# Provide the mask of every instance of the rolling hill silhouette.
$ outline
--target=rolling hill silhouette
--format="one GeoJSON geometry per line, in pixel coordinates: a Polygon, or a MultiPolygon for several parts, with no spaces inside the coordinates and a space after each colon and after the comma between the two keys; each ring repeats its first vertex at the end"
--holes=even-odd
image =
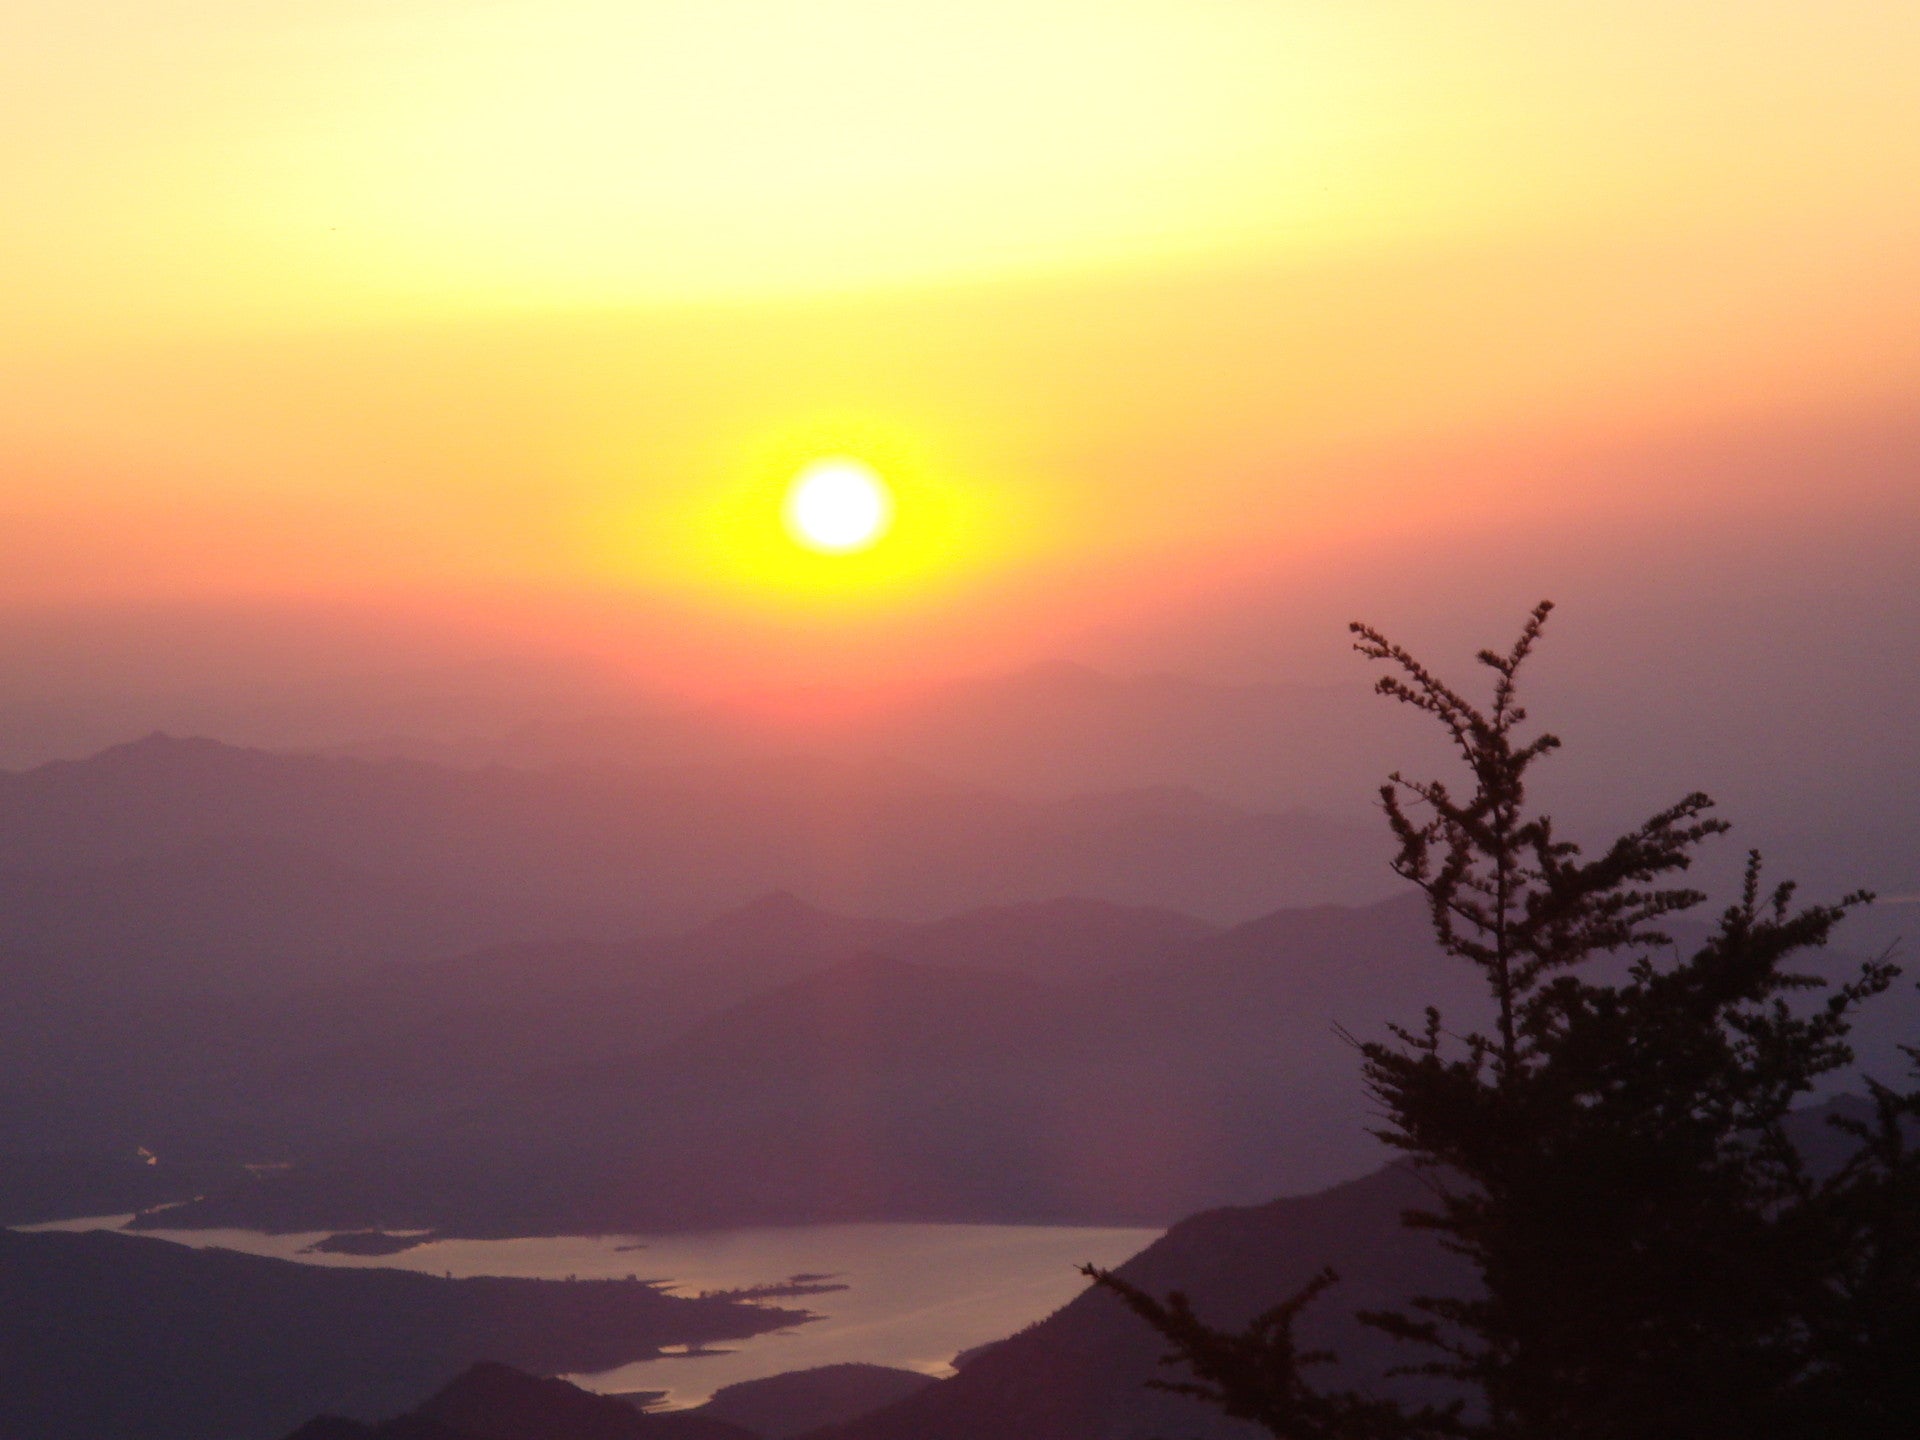
{"type": "Polygon", "coordinates": [[[18,955],[13,1003],[0,1017],[0,1153],[11,1157],[0,1178],[0,1213],[19,1221],[136,1208],[206,1190],[209,1162],[298,1157],[415,1128],[471,1106],[536,1071],[632,1056],[747,998],[883,944],[893,954],[937,956],[954,964],[1092,978],[1146,967],[1215,927],[1173,912],[1087,900],[1001,906],[926,924],[841,917],[777,892],[681,934],[648,940],[528,942],[412,964],[382,964],[339,983],[296,986],[285,968],[263,965],[277,986],[228,979],[226,966],[142,966],[135,951],[121,957],[138,974],[122,983],[110,957],[99,961],[99,985],[65,987],[68,967],[18,955]],[[162,1156],[160,1172],[134,1162],[138,1146],[162,1156]]]}
{"type": "Polygon", "coordinates": [[[889,770],[811,765],[735,772],[638,773],[615,768],[463,769],[425,763],[274,754],[211,742],[154,736],[89,758],[0,775],[0,865],[58,869],[140,859],[209,840],[239,837],[296,844],[390,880],[486,895],[494,908],[600,937],[685,927],[778,888],[841,911],[928,919],[980,906],[1076,895],[1235,920],[1296,900],[1361,897],[1383,889],[1371,833],[1303,812],[1259,814],[1168,788],[1044,802],[937,783],[908,783],[889,770]]]}
{"type": "Polygon", "coordinates": [[[1312,817],[1259,816],[1173,792],[1041,803],[952,788],[883,767],[774,766],[731,775],[645,776],[612,770],[534,772],[290,755],[156,735],[85,759],[0,775],[0,885],[10,997],[0,1027],[0,1216],[40,1219],[130,1197],[171,1198],[202,1189],[201,1163],[297,1158],[396,1134],[482,1100],[527,1069],[631,1053],[760,990],[868,948],[959,965],[985,963],[1059,980],[1151,963],[1209,926],[1178,907],[1229,915],[1363,873],[1353,833],[1312,817]],[[163,1172],[98,1191],[87,1181],[143,1148],[161,1155],[163,1172]],[[812,907],[837,898],[859,913],[921,917],[914,922],[856,919],[812,907]]]}
{"type": "MultiPolygon", "coordinates": [[[[926,965],[871,952],[829,962],[820,950],[799,978],[704,1008],[680,991],[682,1024],[666,1035],[622,1023],[606,992],[587,999],[603,1027],[574,1047],[504,1001],[468,1034],[476,1074],[491,1035],[518,1063],[459,1108],[306,1158],[282,1176],[232,1186],[166,1214],[165,1223],[298,1229],[393,1226],[475,1234],[578,1233],[876,1219],[1164,1224],[1192,1211],[1309,1190],[1366,1172],[1381,1157],[1350,1036],[1368,1037],[1439,1004],[1452,1027],[1484,1023],[1484,998],[1470,969],[1438,960],[1418,896],[1371,906],[1295,909],[1201,936],[1160,960],[1056,984],[982,965],[926,965]],[[501,1031],[516,1020],[542,1043],[516,1052],[501,1031]]],[[[777,899],[740,922],[745,934],[780,912],[851,945],[862,933],[777,899]]],[[[295,1093],[359,1094],[335,1051],[326,1070],[307,1072],[295,1093]]],[[[986,931],[1004,933],[1016,915],[1039,920],[1038,934],[1078,906],[988,914],[986,931]]],[[[947,944],[953,925],[898,930],[896,944],[931,933],[947,944]]],[[[1888,1025],[1908,1025],[1915,1007],[1907,996],[1888,1025]]],[[[675,973],[696,988],[706,977],[693,965],[675,973]]]]}
{"type": "MultiPolygon", "coordinates": [[[[1367,1030],[1383,1011],[1410,1017],[1436,992],[1467,1013],[1471,986],[1438,984],[1418,906],[1406,902],[1288,912],[1194,940],[1161,961],[1057,985],[989,968],[916,964],[873,953],[838,962],[719,1010],[670,1038],[616,1056],[550,1063],[459,1114],[168,1213],[167,1224],[255,1223],[274,1228],[404,1225],[488,1233],[667,1228],[830,1219],[971,1219],[1165,1223],[1196,1208],[1309,1187],[1364,1170],[1376,1157],[1351,1051],[1335,1025],[1367,1030]]],[[[1062,912],[1041,907],[1049,929],[1062,912]]]]}

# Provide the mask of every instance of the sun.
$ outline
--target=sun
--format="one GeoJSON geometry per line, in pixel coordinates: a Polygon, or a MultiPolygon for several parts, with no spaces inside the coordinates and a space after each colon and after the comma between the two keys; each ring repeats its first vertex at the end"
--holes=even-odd
{"type": "Polygon", "coordinates": [[[869,466],[853,458],[837,457],[815,460],[799,472],[788,489],[782,514],[787,529],[796,541],[807,548],[827,554],[845,554],[869,548],[885,536],[893,517],[893,499],[883,479],[869,466]]]}

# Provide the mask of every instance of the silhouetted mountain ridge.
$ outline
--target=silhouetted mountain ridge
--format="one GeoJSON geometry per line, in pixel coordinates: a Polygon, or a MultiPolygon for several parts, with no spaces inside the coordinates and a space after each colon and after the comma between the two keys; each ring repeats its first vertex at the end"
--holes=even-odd
{"type": "Polygon", "coordinates": [[[501,1234],[515,1226],[586,1232],[834,1219],[1008,1220],[1161,1223],[1210,1204],[1305,1188],[1363,1170],[1377,1156],[1353,1053],[1335,1025],[1371,1034],[1383,1015],[1412,1020],[1435,994],[1469,1004],[1472,980],[1435,963],[1415,905],[1400,901],[1352,910],[1297,912],[1202,937],[1156,965],[1060,987],[987,968],[928,966],[872,954],[852,958],[748,997],[663,1042],[603,1061],[558,1060],[535,1077],[448,1121],[172,1213],[169,1223],[337,1227],[382,1223],[501,1234]]]}
{"type": "Polygon", "coordinates": [[[495,905],[601,936],[687,925],[779,888],[841,912],[929,918],[970,908],[1073,894],[1237,919],[1294,899],[1348,897],[1373,887],[1370,836],[1358,829],[1298,812],[1278,820],[1219,804],[1173,803],[1161,792],[1069,802],[1025,800],[974,788],[906,789],[861,770],[797,788],[742,787],[696,776],[495,768],[467,770],[419,762],[281,755],[206,741],[152,737],[90,758],[0,775],[0,863],[56,868],[134,859],[234,834],[294,843],[388,877],[489,895],[495,905]]]}
{"type": "Polygon", "coordinates": [[[507,1365],[484,1363],[471,1368],[410,1413],[415,1417],[437,1423],[476,1440],[761,1440],[752,1431],[715,1418],[691,1414],[646,1414],[624,1401],[593,1394],[561,1380],[530,1376],[507,1365]]]}
{"type": "MultiPolygon", "coordinates": [[[[63,970],[18,954],[13,1004],[1,1019],[0,1154],[0,1215],[30,1221],[182,1198],[208,1188],[201,1162],[296,1158],[408,1129],[467,1108],[537,1072],[629,1060],[735,1004],[876,947],[955,968],[1026,970],[1083,982],[1148,966],[1213,928],[1190,917],[1093,900],[1008,905],[926,924],[845,917],[788,896],[770,896],[676,936],[627,941],[521,942],[424,963],[374,965],[349,980],[278,994],[264,986],[306,972],[270,969],[259,987],[230,983],[206,965],[145,970],[143,983],[121,982],[110,968],[85,989],[69,983],[63,970]],[[137,1145],[161,1155],[160,1170],[132,1166],[137,1145]],[[89,1176],[106,1183],[90,1201],[89,1176]]],[[[324,949],[326,923],[308,941],[324,949]]]]}

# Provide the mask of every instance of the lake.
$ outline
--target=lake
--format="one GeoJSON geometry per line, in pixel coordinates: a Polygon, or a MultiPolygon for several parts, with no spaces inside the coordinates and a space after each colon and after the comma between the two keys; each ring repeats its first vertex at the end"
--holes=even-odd
{"type": "MultiPolygon", "coordinates": [[[[649,1278],[689,1293],[775,1283],[800,1274],[826,1276],[849,1288],[774,1304],[814,1310],[822,1319],[738,1343],[731,1350],[657,1359],[573,1379],[593,1390],[665,1390],[674,1405],[698,1404],[722,1385],[825,1364],[860,1361],[949,1375],[954,1354],[1018,1331],[1070,1301],[1087,1284],[1074,1268],[1085,1261],[1111,1267],[1138,1252],[1163,1233],[1153,1229],[990,1225],[876,1223],[747,1229],[676,1234],[433,1241],[389,1257],[300,1253],[325,1232],[276,1235],[244,1230],[148,1230],[141,1233],[198,1247],[217,1247],[323,1265],[398,1268],[463,1277],[480,1275],[543,1278],[649,1278]]],[[[131,1217],[123,1215],[64,1221],[34,1229],[118,1228],[131,1217]]]]}

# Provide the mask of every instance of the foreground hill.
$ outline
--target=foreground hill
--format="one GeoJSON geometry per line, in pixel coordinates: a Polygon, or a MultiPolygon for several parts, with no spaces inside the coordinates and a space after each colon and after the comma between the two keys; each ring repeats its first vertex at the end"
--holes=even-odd
{"type": "Polygon", "coordinates": [[[334,1416],[314,1417],[285,1440],[783,1440],[817,1427],[823,1416],[850,1417],[934,1384],[930,1377],[876,1366],[840,1365],[782,1375],[727,1388],[695,1411],[662,1412],[619,1398],[596,1395],[560,1380],[537,1378],[500,1363],[477,1363],[411,1411],[377,1425],[334,1416]]]}
{"type": "MultiPolygon", "coordinates": [[[[1183,1290],[1208,1322],[1237,1328],[1332,1264],[1343,1282],[1302,1318],[1302,1342],[1336,1349],[1348,1377],[1357,1384],[1380,1387],[1389,1368],[1410,1358],[1400,1348],[1352,1320],[1355,1309],[1396,1305],[1415,1293],[1459,1293],[1468,1276],[1457,1259],[1439,1248],[1430,1235],[1403,1228],[1399,1214],[1425,1197],[1417,1178],[1397,1165],[1322,1193],[1193,1215],[1117,1271],[1153,1293],[1183,1290]]],[[[814,1433],[808,1440],[976,1440],[1014,1435],[1023,1440],[1131,1440],[1160,1434],[1190,1440],[1255,1440],[1265,1432],[1224,1418],[1199,1402],[1148,1388],[1147,1382],[1168,1373],[1158,1362],[1165,1343],[1112,1295],[1092,1287],[1053,1316],[970,1357],[956,1376],[862,1418],[814,1433]]]]}
{"type": "MultiPolygon", "coordinates": [[[[1164,1435],[1189,1440],[1256,1440],[1265,1432],[1233,1422],[1201,1403],[1149,1388],[1147,1382],[1168,1372],[1158,1363],[1164,1343],[1109,1293],[1091,1287],[1061,1310],[1018,1334],[962,1356],[957,1376],[936,1383],[912,1377],[890,1397],[864,1386],[860,1397],[874,1402],[849,1419],[803,1428],[819,1386],[802,1383],[829,1371],[783,1376],[743,1387],[737,1402],[725,1391],[685,1419],[720,1418],[770,1438],[804,1433],[807,1440],[1130,1440],[1164,1435]]],[[[1399,1216],[1427,1193],[1407,1168],[1392,1166],[1322,1193],[1193,1215],[1120,1268],[1120,1274],[1156,1293],[1183,1290],[1206,1320],[1228,1326],[1241,1324],[1332,1264],[1344,1278],[1302,1321],[1302,1340],[1338,1350],[1345,1376],[1356,1385],[1390,1389],[1425,1383],[1387,1377],[1387,1371],[1410,1358],[1401,1348],[1352,1320],[1355,1309],[1397,1305],[1414,1293],[1459,1293],[1469,1273],[1428,1235],[1402,1227],[1399,1216]]],[[[457,1420],[473,1434],[509,1440],[645,1439],[641,1418],[557,1386],[493,1377],[497,1384],[470,1387],[461,1404],[437,1408],[433,1400],[411,1414],[418,1419],[457,1420]]],[[[388,1440],[386,1430],[310,1428],[296,1440],[388,1440]]],[[[421,1432],[395,1430],[390,1440],[454,1440],[421,1432]]]]}
{"type": "Polygon", "coordinates": [[[623,1397],[598,1396],[561,1380],[532,1377],[507,1365],[489,1362],[475,1365],[411,1411],[377,1425],[333,1416],[315,1417],[285,1440],[783,1440],[881,1407],[935,1384],[929,1376],[879,1366],[846,1364],[788,1373],[724,1388],[712,1400],[692,1411],[657,1411],[623,1397]]]}
{"type": "MultiPolygon", "coordinates": [[[[1355,1319],[1360,1312],[1402,1308],[1413,1295],[1470,1295],[1476,1278],[1471,1267],[1428,1232],[1404,1226],[1403,1214],[1430,1205],[1429,1179],[1400,1161],[1319,1193],[1193,1215],[1116,1270],[1118,1274],[1157,1296],[1182,1291],[1203,1321],[1230,1330],[1296,1292],[1325,1267],[1335,1270],[1340,1282],[1303,1313],[1296,1333],[1303,1347],[1330,1349],[1338,1362],[1321,1380],[1412,1398],[1444,1399],[1438,1380],[1389,1373],[1431,1359],[1432,1352],[1393,1341],[1355,1319]]],[[[1191,1440],[1258,1440],[1265,1434],[1195,1400],[1149,1388],[1155,1378],[1185,1378],[1161,1365],[1165,1342],[1109,1292],[1093,1287],[1035,1326],[961,1358],[958,1374],[866,1416],[813,1432],[806,1440],[976,1440],[1007,1435],[1029,1440],[1139,1440],[1162,1436],[1191,1440]]],[[[1829,1122],[1837,1116],[1860,1122],[1872,1112],[1859,1097],[1844,1096],[1792,1115],[1786,1130],[1817,1176],[1841,1165],[1854,1144],[1829,1122]]]]}
{"type": "Polygon", "coordinates": [[[318,1412],[368,1418],[394,1413],[465,1365],[494,1356],[535,1372],[594,1370],[651,1357],[665,1346],[743,1338],[796,1323],[804,1313],[713,1298],[683,1298],[638,1281],[559,1282],[485,1278],[449,1280],[402,1271],[319,1267],[110,1233],[0,1233],[0,1436],[23,1440],[269,1440],[318,1412]]]}
{"type": "Polygon", "coordinates": [[[923,1373],[870,1364],[843,1363],[790,1372],[723,1387],[692,1414],[740,1425],[766,1440],[787,1440],[830,1424],[841,1423],[915,1395],[938,1382],[923,1373]]]}
{"type": "Polygon", "coordinates": [[[318,1416],[289,1435],[285,1440],[764,1440],[757,1433],[719,1419],[690,1413],[649,1413],[625,1400],[596,1395],[560,1380],[533,1376],[501,1363],[485,1362],[471,1367],[414,1409],[382,1423],[366,1423],[335,1416],[318,1416]]]}

